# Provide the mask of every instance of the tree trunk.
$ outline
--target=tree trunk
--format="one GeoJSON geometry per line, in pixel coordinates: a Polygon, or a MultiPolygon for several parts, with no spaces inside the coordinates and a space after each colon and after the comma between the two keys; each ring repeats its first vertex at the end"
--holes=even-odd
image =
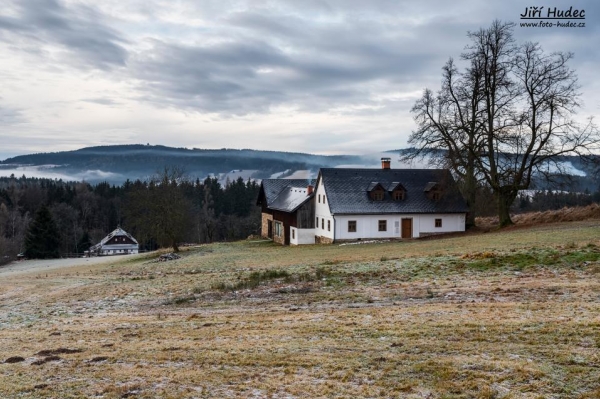
{"type": "Polygon", "coordinates": [[[172,242],[173,252],[178,252],[180,251],[177,243],[176,239],[173,239],[172,242]]]}
{"type": "Polygon", "coordinates": [[[506,192],[499,189],[497,193],[498,209],[499,223],[499,227],[505,227],[514,224],[510,216],[510,208],[516,197],[516,194],[513,192],[506,192]]]}
{"type": "Polygon", "coordinates": [[[470,228],[475,227],[475,220],[476,216],[474,210],[473,211],[474,205],[474,198],[472,202],[468,200],[467,199],[467,204],[471,210],[467,213],[466,222],[466,229],[470,228]]]}
{"type": "Polygon", "coordinates": [[[463,196],[466,202],[470,212],[467,213],[466,226],[467,229],[475,226],[475,210],[477,191],[477,183],[474,174],[474,168],[470,167],[467,171],[463,188],[463,196]]]}

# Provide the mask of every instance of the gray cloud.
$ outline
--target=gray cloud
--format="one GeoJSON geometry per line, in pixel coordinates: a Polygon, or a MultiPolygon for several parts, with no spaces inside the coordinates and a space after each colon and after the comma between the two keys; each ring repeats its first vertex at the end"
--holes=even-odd
{"type": "Polygon", "coordinates": [[[266,111],[276,106],[291,106],[313,111],[320,111],[345,105],[374,104],[373,98],[382,85],[370,87],[372,83],[383,82],[386,90],[409,90],[411,85],[424,70],[437,71],[443,63],[437,55],[423,50],[426,39],[419,35],[420,27],[415,27],[415,34],[408,38],[393,33],[393,27],[385,24],[374,25],[367,22],[345,23],[322,23],[296,17],[284,17],[247,12],[237,13],[227,20],[230,37],[217,43],[188,45],[164,41],[154,41],[151,50],[141,53],[130,62],[132,72],[142,83],[139,87],[145,100],[202,111],[241,114],[266,111]]]}
{"type": "MultiPolygon", "coordinates": [[[[459,57],[467,42],[467,31],[486,26],[495,18],[516,21],[522,6],[517,2],[497,7],[492,11],[476,2],[466,1],[457,4],[440,1],[422,2],[373,1],[368,3],[353,1],[274,2],[270,1],[255,2],[252,9],[244,2],[234,2],[230,8],[235,11],[215,10],[213,2],[196,4],[198,14],[208,12],[216,28],[202,27],[203,37],[194,43],[184,43],[174,40],[154,40],[150,49],[138,53],[132,61],[129,72],[139,80],[139,99],[164,106],[230,115],[268,112],[279,105],[311,112],[320,112],[345,107],[370,107],[378,109],[377,113],[388,112],[399,104],[395,101],[380,101],[380,94],[392,92],[406,93],[439,85],[440,70],[448,57],[459,57]],[[476,16],[491,13],[489,20],[476,16]]],[[[403,111],[407,113],[409,108],[403,105],[403,111]]]]}
{"type": "Polygon", "coordinates": [[[17,42],[25,39],[34,42],[39,45],[56,45],[66,50],[74,57],[71,62],[81,67],[90,68],[97,68],[106,70],[116,66],[124,66],[128,55],[123,45],[126,41],[119,33],[102,23],[103,16],[90,7],[82,6],[75,6],[67,7],[57,0],[25,0],[18,3],[16,16],[0,16],[0,31],[7,40],[17,42]]]}
{"type": "MultiPolygon", "coordinates": [[[[458,58],[468,42],[467,31],[487,26],[495,19],[518,22],[525,5],[517,0],[489,3],[472,0],[448,1],[358,0],[228,0],[179,1],[157,0],[105,0],[96,3],[89,0],[4,0],[8,7],[0,8],[0,56],[6,54],[11,57],[4,70],[0,64],[0,76],[13,87],[3,91],[15,102],[3,101],[9,108],[0,109],[0,118],[13,123],[24,118],[18,110],[28,103],[20,93],[28,91],[32,98],[48,97],[23,111],[35,124],[25,124],[30,134],[54,136],[51,129],[61,131],[61,143],[90,144],[92,135],[108,142],[115,139],[102,134],[76,135],[81,131],[119,127],[159,140],[168,129],[188,129],[177,138],[164,136],[169,143],[211,146],[218,141],[211,133],[200,139],[198,131],[207,132],[217,125],[224,135],[238,141],[242,125],[257,134],[252,144],[272,148],[274,130],[286,129],[287,117],[294,118],[297,110],[305,112],[280,140],[279,148],[318,148],[323,151],[336,151],[342,146],[363,149],[367,140],[375,148],[379,139],[389,146],[390,137],[407,135],[414,126],[409,109],[425,86],[437,91],[440,85],[441,69],[448,57],[458,58]],[[81,107],[81,102],[106,105],[98,115],[87,114],[92,107],[81,107]],[[270,135],[259,136],[257,125],[270,135]],[[206,116],[202,113],[215,113],[221,117],[206,116]],[[230,118],[250,114],[246,119],[230,118]],[[336,134],[325,139],[326,131],[336,134]],[[153,122],[147,124],[149,111],[153,122]],[[52,89],[43,91],[47,82],[52,89]]],[[[596,24],[600,4],[591,0],[578,0],[572,7],[587,10],[586,29],[536,29],[515,27],[517,41],[538,40],[546,51],[575,51],[572,67],[578,72],[587,104],[597,113],[598,107],[596,68],[600,57],[596,43],[600,41],[600,24],[596,24]]]]}
{"type": "MultiPolygon", "coordinates": [[[[384,92],[413,92],[426,86],[438,86],[441,67],[449,56],[458,57],[467,42],[466,32],[487,25],[494,18],[516,21],[523,5],[517,2],[482,7],[479,3],[467,0],[455,5],[443,1],[423,2],[374,1],[367,4],[359,0],[306,1],[301,3],[281,1],[255,1],[252,8],[245,1],[234,1],[228,9],[214,1],[182,3],[213,23],[201,27],[202,36],[193,42],[166,38],[146,40],[146,44],[130,55],[123,45],[130,40],[101,22],[106,18],[93,8],[84,6],[67,7],[56,0],[26,0],[17,7],[18,17],[0,17],[0,29],[43,42],[58,44],[72,53],[80,65],[109,70],[115,66],[126,66],[115,78],[135,83],[138,101],[150,102],[158,106],[234,115],[268,112],[281,105],[311,112],[320,112],[343,107],[377,107],[383,113],[395,105],[394,101],[381,101],[376,98],[384,92]],[[489,21],[481,22],[484,14],[490,14],[489,21]]],[[[168,30],[171,23],[160,22],[161,2],[150,0],[144,4],[149,21],[157,24],[157,31],[168,30]]],[[[536,40],[543,33],[516,29],[515,34],[536,40]]],[[[554,40],[557,35],[581,35],[583,30],[547,32],[554,40]]],[[[112,99],[89,99],[83,100],[113,106],[112,99]]],[[[597,29],[593,27],[585,32],[597,34],[597,29]]],[[[585,7],[594,8],[594,3],[585,2],[585,7]]]]}
{"type": "Polygon", "coordinates": [[[25,118],[21,110],[13,108],[6,107],[0,106],[0,126],[8,126],[17,124],[25,122],[25,118]]]}
{"type": "Polygon", "coordinates": [[[92,98],[82,99],[79,101],[85,102],[103,105],[108,106],[116,106],[120,104],[120,102],[114,100],[114,99],[104,97],[100,97],[98,98],[92,98]]]}

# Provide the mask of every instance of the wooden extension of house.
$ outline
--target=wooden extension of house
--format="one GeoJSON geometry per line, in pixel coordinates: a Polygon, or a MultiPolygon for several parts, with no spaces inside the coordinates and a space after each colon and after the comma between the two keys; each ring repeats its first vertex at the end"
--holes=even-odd
{"type": "Polygon", "coordinates": [[[137,254],[139,250],[139,244],[131,235],[119,227],[118,227],[97,244],[91,247],[89,251],[90,255],[97,256],[116,255],[133,254],[137,254]]]}
{"type": "Polygon", "coordinates": [[[262,181],[257,203],[262,209],[262,236],[284,245],[294,245],[375,239],[409,239],[432,235],[465,231],[466,216],[469,210],[450,172],[445,169],[390,169],[390,158],[382,158],[382,169],[326,168],[320,169],[316,180],[266,179],[262,181]]]}
{"type": "Polygon", "coordinates": [[[264,179],[261,184],[257,205],[262,206],[262,224],[261,235],[266,238],[270,238],[275,242],[286,245],[293,244],[293,245],[314,243],[314,227],[315,203],[311,200],[314,195],[313,190],[314,180],[298,179],[264,179]]]}

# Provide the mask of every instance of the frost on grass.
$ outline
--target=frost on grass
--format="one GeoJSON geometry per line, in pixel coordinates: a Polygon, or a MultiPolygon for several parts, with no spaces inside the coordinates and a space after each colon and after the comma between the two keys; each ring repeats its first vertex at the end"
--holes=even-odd
{"type": "Polygon", "coordinates": [[[594,221],[420,241],[374,243],[370,245],[283,247],[254,242],[222,243],[187,250],[181,260],[149,264],[147,257],[115,264],[53,269],[35,279],[35,273],[21,273],[0,280],[0,397],[100,397],[104,398],[275,397],[527,398],[532,397],[599,398],[600,298],[600,229],[594,221]]]}

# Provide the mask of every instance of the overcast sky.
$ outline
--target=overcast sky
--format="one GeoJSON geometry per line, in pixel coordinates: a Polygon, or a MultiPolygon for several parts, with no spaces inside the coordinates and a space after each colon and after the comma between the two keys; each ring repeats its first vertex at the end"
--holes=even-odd
{"type": "Polygon", "coordinates": [[[443,64],[451,56],[458,58],[468,41],[466,32],[488,26],[495,19],[516,22],[515,34],[517,41],[538,41],[546,51],[572,51],[575,55],[571,65],[578,72],[583,103],[579,116],[600,115],[600,8],[595,1],[529,2],[506,0],[499,2],[480,1],[316,0],[289,1],[183,0],[0,0],[0,160],[16,154],[68,150],[95,145],[147,143],[181,147],[268,149],[326,154],[364,153],[404,147],[408,136],[415,126],[409,110],[425,88],[438,89],[443,64]],[[519,16],[527,6],[585,9],[586,28],[519,28],[519,16]]]}

